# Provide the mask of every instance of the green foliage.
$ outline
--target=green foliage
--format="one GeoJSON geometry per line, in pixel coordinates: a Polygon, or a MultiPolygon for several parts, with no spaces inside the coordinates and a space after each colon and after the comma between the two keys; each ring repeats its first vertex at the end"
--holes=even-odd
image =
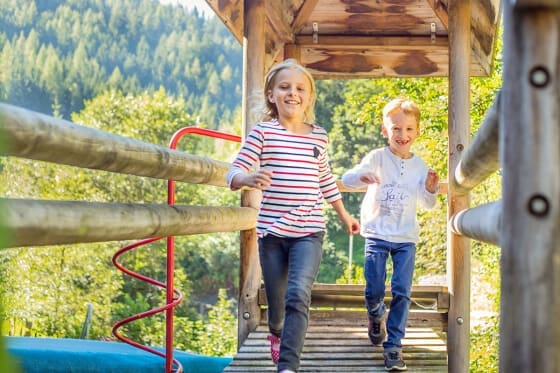
{"type": "Polygon", "coordinates": [[[204,322],[204,329],[198,338],[200,346],[198,352],[205,355],[220,356],[232,356],[236,353],[237,347],[237,322],[236,317],[233,312],[234,310],[234,304],[232,300],[227,298],[226,289],[220,289],[218,295],[218,301],[209,311],[208,316],[204,322]]]}
{"type": "Polygon", "coordinates": [[[217,17],[206,19],[194,12],[188,13],[180,6],[165,5],[153,0],[126,0],[117,2],[106,0],[1,0],[0,20],[0,100],[38,111],[66,118],[84,107],[84,100],[90,99],[110,88],[137,94],[145,90],[153,91],[162,87],[178,97],[184,97],[190,112],[199,112],[197,121],[205,123],[212,128],[217,128],[221,121],[231,121],[241,99],[241,47],[217,17]]]}
{"type": "Polygon", "coordinates": [[[337,279],[336,282],[338,284],[365,284],[364,269],[363,265],[352,265],[351,267],[347,267],[344,272],[344,276],[337,279]]]}
{"type": "MultiPolygon", "coordinates": [[[[8,353],[5,344],[5,338],[0,334],[0,371],[4,372],[17,373],[24,372],[14,358],[8,353]]],[[[2,311],[0,306],[0,308],[0,314],[2,311]]],[[[0,316],[0,323],[2,319],[0,316]]]]}
{"type": "MultiPolygon", "coordinates": [[[[333,88],[332,82],[318,82],[318,96],[328,96],[327,109],[322,109],[322,125],[329,129],[331,164],[334,174],[340,176],[348,169],[359,162],[372,149],[386,145],[381,135],[382,107],[391,99],[398,96],[406,96],[417,102],[421,109],[421,136],[413,146],[413,151],[425,160],[427,164],[438,172],[442,182],[447,180],[447,162],[448,80],[440,78],[405,79],[350,80],[333,88]]],[[[416,283],[445,283],[447,255],[447,200],[442,194],[434,211],[419,210],[418,216],[421,232],[418,244],[414,279],[416,283]]],[[[499,248],[473,241],[471,307],[474,315],[481,313],[498,314],[499,296],[499,248]]],[[[327,207],[328,228],[323,260],[318,280],[324,282],[348,283],[348,237],[344,232],[333,210],[327,207]]],[[[484,343],[471,351],[471,372],[495,371],[497,364],[497,326],[495,317],[481,319],[471,335],[471,343],[484,343]]],[[[475,134],[501,85],[501,49],[497,48],[494,72],[489,78],[471,78],[471,134],[475,134]]],[[[499,171],[471,192],[471,206],[498,200],[502,194],[499,171]]],[[[363,239],[354,236],[351,283],[362,283],[362,273],[355,268],[363,265],[363,239]]],[[[348,211],[358,218],[363,195],[359,193],[343,193],[343,201],[348,211]]]]}
{"type": "Polygon", "coordinates": [[[87,247],[82,245],[17,249],[4,250],[0,258],[0,273],[3,280],[0,284],[0,292],[5,305],[3,319],[8,323],[4,325],[10,335],[43,336],[78,338],[87,309],[87,303],[91,303],[94,309],[93,320],[90,335],[94,338],[110,333],[111,305],[114,297],[120,291],[121,283],[109,260],[110,247],[100,244],[87,247]]]}
{"type": "Polygon", "coordinates": [[[499,322],[497,317],[491,317],[485,324],[477,325],[471,329],[470,340],[471,344],[470,355],[470,372],[475,372],[494,373],[499,371],[499,358],[498,354],[499,348],[499,333],[498,326],[499,322]]]}
{"type": "MultiPolygon", "coordinates": [[[[12,372],[17,373],[22,370],[16,364],[6,350],[4,339],[3,335],[8,334],[4,332],[5,324],[5,316],[3,304],[5,303],[5,291],[0,292],[0,371],[5,372],[12,372]]],[[[5,217],[0,213],[0,248],[7,243],[5,241],[7,237],[4,226],[5,217]]],[[[4,143],[3,138],[0,133],[0,150],[4,149],[4,143]]],[[[3,202],[0,200],[0,212],[4,211],[2,207],[3,202]]],[[[4,281],[3,273],[0,270],[0,278],[4,281]]],[[[3,261],[1,251],[0,253],[0,265],[3,261]]],[[[0,173],[3,171],[0,167],[0,173]]]]}
{"type": "MultiPolygon", "coordinates": [[[[202,19],[177,7],[165,6],[149,0],[116,2],[105,0],[29,1],[1,0],[0,23],[0,99],[126,137],[165,146],[178,128],[195,125],[241,134],[241,48],[217,19],[202,19]]],[[[3,334],[74,337],[80,334],[88,302],[94,305],[91,339],[107,336],[114,321],[164,304],[164,291],[118,273],[109,261],[113,253],[128,242],[3,250],[0,254],[0,295],[5,305],[3,334]]],[[[318,82],[317,123],[329,130],[331,165],[338,176],[361,160],[367,152],[386,143],[380,134],[381,110],[388,99],[405,95],[418,102],[422,111],[421,136],[412,150],[438,171],[443,182],[447,177],[447,80],[442,78],[417,79],[382,79],[318,82]]],[[[236,332],[234,305],[229,298],[238,295],[239,238],[237,233],[176,238],[175,284],[187,297],[175,312],[176,348],[205,354],[222,356],[235,354],[236,332]]],[[[0,158],[0,194],[9,198],[66,199],[111,202],[166,203],[166,181],[86,170],[6,157],[0,158]]],[[[363,283],[363,238],[355,236],[352,242],[351,275],[348,271],[350,241],[331,208],[326,208],[328,229],[318,282],[363,283]]],[[[415,281],[446,274],[446,198],[440,195],[437,209],[419,212],[421,231],[416,264],[415,281]]],[[[499,248],[472,242],[472,315],[481,310],[496,315],[499,302],[499,248]]],[[[471,334],[471,372],[497,371],[497,317],[492,316],[476,323],[471,334]]],[[[474,135],[501,84],[501,49],[497,49],[494,73],[490,78],[471,78],[471,128],[474,135]]],[[[120,260],[127,268],[164,282],[165,278],[165,244],[162,240],[124,255],[120,260]]],[[[193,205],[239,206],[239,195],[219,188],[178,184],[176,204],[193,205]]],[[[238,149],[239,144],[190,136],[180,141],[179,150],[229,162],[238,149]]],[[[123,329],[126,335],[150,345],[163,345],[164,320],[161,316],[136,321],[123,329]]],[[[494,201],[501,195],[500,176],[498,172],[471,193],[471,205],[494,201]]],[[[343,193],[345,207],[358,217],[362,193],[343,193]]]]}
{"type": "MultiPolygon", "coordinates": [[[[81,333],[88,303],[93,303],[93,319],[89,335],[95,339],[109,336],[113,322],[165,304],[165,292],[159,288],[122,274],[115,269],[110,260],[115,251],[129,242],[110,243],[4,250],[0,256],[0,293],[5,300],[5,334],[64,337],[77,338],[81,333]]],[[[177,327],[177,345],[199,353],[204,349],[198,339],[213,331],[207,330],[203,305],[213,302],[221,288],[232,296],[237,294],[239,237],[234,233],[216,235],[199,235],[175,238],[175,287],[183,292],[185,300],[175,311],[177,327]],[[194,290],[192,283],[199,285],[194,290]]],[[[68,199],[109,202],[167,203],[167,186],[165,181],[148,178],[142,178],[12,158],[2,158],[3,171],[0,177],[0,192],[11,198],[28,198],[61,200],[68,199]]],[[[86,102],[86,108],[73,116],[73,121],[119,135],[165,146],[178,129],[193,124],[184,100],[170,97],[162,88],[155,92],[138,95],[125,95],[118,91],[110,90],[86,102]]],[[[134,272],[165,282],[166,258],[165,239],[127,252],[118,259],[121,264],[134,272]]],[[[239,205],[239,196],[222,188],[186,185],[178,182],[176,203],[188,205],[239,205]]],[[[123,335],[150,345],[163,345],[165,328],[162,314],[123,327],[123,335]]],[[[197,136],[187,136],[178,144],[178,149],[193,154],[223,154],[228,145],[197,136]]],[[[236,335],[232,338],[226,335],[218,350],[226,354],[236,342],[236,335]]],[[[218,318],[228,328],[227,314],[215,313],[212,317],[218,318]]]]}

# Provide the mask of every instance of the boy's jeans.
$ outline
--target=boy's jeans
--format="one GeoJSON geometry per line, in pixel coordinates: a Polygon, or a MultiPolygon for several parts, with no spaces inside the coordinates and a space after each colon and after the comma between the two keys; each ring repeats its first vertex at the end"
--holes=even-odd
{"type": "Polygon", "coordinates": [[[385,283],[387,275],[386,264],[389,255],[391,255],[393,263],[393,274],[391,280],[392,297],[387,323],[387,330],[388,338],[383,344],[384,350],[402,350],[401,339],[404,337],[410,303],[411,290],[415,258],[416,246],[413,242],[401,243],[394,243],[378,239],[366,238],[365,247],[365,260],[364,269],[366,281],[365,295],[368,314],[373,317],[379,318],[383,316],[386,310],[384,302],[385,288],[385,283]]]}
{"type": "Polygon", "coordinates": [[[324,232],[319,232],[314,234],[297,238],[290,238],[268,235],[259,239],[259,256],[262,269],[268,304],[268,324],[271,333],[281,337],[280,358],[278,364],[278,371],[285,369],[298,370],[300,363],[300,357],[307,329],[312,286],[317,276],[322,256],[322,248],[324,232]]]}

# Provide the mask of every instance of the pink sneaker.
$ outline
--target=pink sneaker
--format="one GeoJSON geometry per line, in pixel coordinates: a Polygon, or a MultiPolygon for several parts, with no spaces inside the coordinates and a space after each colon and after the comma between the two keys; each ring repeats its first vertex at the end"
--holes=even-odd
{"type": "Polygon", "coordinates": [[[267,339],[271,342],[270,343],[271,358],[274,364],[277,365],[278,363],[280,351],[280,347],[281,341],[280,337],[278,337],[274,335],[268,335],[267,339]]]}

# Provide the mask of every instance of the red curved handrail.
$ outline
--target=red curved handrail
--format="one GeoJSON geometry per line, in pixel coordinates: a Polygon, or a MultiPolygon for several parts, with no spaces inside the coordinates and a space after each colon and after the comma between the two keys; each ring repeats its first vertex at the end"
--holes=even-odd
{"type": "MultiPolygon", "coordinates": [[[[138,247],[154,242],[163,238],[163,237],[148,238],[126,246],[117,251],[113,256],[112,261],[115,266],[124,273],[142,281],[146,282],[166,290],[166,305],[137,314],[128,317],[115,323],[112,329],[113,335],[121,341],[135,347],[162,357],[166,359],[165,368],[165,373],[172,373],[173,365],[177,366],[176,373],[183,373],[183,368],[181,364],[178,360],[173,358],[173,309],[183,301],[183,294],[178,290],[174,288],[174,236],[169,236],[167,241],[166,276],[167,280],[167,284],[135,272],[128,269],[118,262],[118,258],[123,254],[138,247]],[[166,311],[166,339],[165,354],[155,349],[141,344],[123,336],[119,331],[119,328],[133,321],[166,311]]],[[[169,146],[171,149],[175,149],[179,140],[186,134],[195,134],[237,142],[241,142],[241,137],[214,130],[192,127],[184,127],[173,134],[169,146]]],[[[168,180],[168,205],[174,205],[175,201],[175,180],[168,180]]]]}

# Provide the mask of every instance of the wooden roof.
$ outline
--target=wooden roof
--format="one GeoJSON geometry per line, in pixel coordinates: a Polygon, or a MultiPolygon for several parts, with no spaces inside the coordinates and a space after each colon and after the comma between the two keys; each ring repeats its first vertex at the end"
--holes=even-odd
{"type": "MultiPolygon", "coordinates": [[[[264,0],[266,9],[266,39],[267,67],[282,59],[284,48],[296,48],[299,61],[309,69],[317,79],[339,79],[350,78],[448,76],[449,45],[448,40],[449,21],[447,9],[450,0],[264,0]]],[[[487,76],[491,73],[500,13],[500,0],[471,0],[471,54],[470,76],[487,76]]],[[[241,44],[243,39],[244,21],[244,2],[249,0],[205,0],[241,44]]]]}

